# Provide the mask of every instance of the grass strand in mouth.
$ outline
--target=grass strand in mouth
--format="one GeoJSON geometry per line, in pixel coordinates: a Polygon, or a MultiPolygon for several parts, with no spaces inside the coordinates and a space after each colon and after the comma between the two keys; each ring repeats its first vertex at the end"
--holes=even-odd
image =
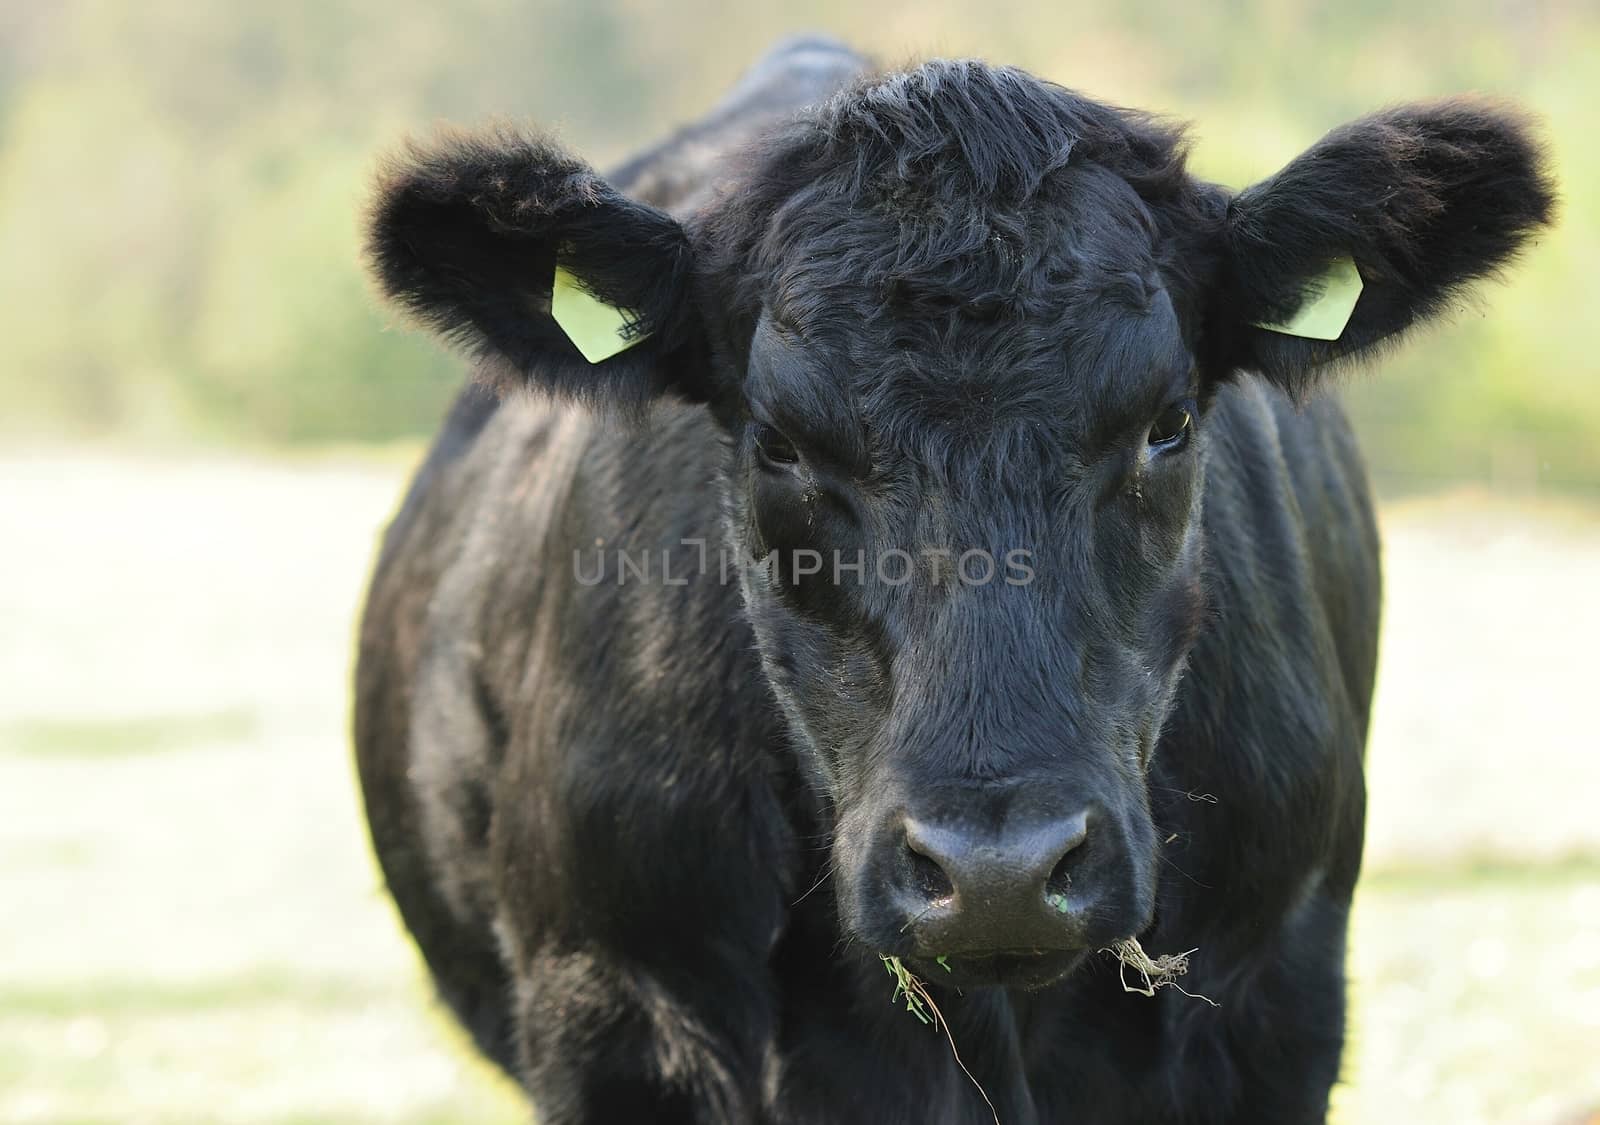
{"type": "MultiPolygon", "coordinates": [[[[906,967],[898,956],[881,955],[881,960],[896,983],[891,1002],[905,997],[907,1010],[925,1024],[929,1024],[945,1035],[957,1064],[978,1091],[990,1110],[996,1125],[1001,1125],[997,1110],[981,1084],[966,1066],[959,1054],[947,1021],[920,979],[906,967]]],[[[947,972],[952,971],[942,955],[935,960],[947,972]]]]}
{"type": "MultiPolygon", "coordinates": [[[[1170,986],[1187,996],[1203,1000],[1214,1007],[1221,1007],[1216,1002],[1200,994],[1189,992],[1176,982],[1176,978],[1187,974],[1189,966],[1189,956],[1198,950],[1192,949],[1180,954],[1167,954],[1151,959],[1135,936],[1101,950],[1112,954],[1119,960],[1119,975],[1124,991],[1154,996],[1157,989],[1170,986]],[[1138,973],[1142,984],[1130,984],[1126,974],[1128,967],[1138,973]]],[[[1069,900],[1062,894],[1054,893],[1046,896],[1047,903],[1060,913],[1067,914],[1070,910],[1069,900]]],[[[1197,797],[1191,793],[1190,798],[1194,800],[1208,800],[1215,804],[1216,798],[1209,794],[1203,794],[1197,797]]]]}
{"type": "Polygon", "coordinates": [[[1218,1003],[1203,995],[1186,991],[1175,979],[1188,973],[1190,955],[1197,951],[1192,949],[1180,954],[1165,954],[1157,958],[1151,958],[1136,937],[1120,941],[1102,951],[1111,953],[1119,960],[1119,974],[1124,992],[1134,992],[1153,997],[1159,988],[1172,987],[1189,997],[1202,1000],[1214,1007],[1221,1007],[1218,1003]],[[1129,982],[1125,971],[1131,967],[1137,974],[1142,984],[1129,982]]]}

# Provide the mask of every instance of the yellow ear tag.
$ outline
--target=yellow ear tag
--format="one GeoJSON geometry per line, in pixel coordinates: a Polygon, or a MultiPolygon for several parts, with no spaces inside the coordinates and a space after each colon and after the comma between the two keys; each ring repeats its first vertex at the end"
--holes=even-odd
{"type": "Polygon", "coordinates": [[[1300,307],[1289,320],[1279,323],[1253,323],[1257,327],[1284,334],[1322,340],[1337,340],[1347,325],[1363,288],[1363,283],[1352,257],[1345,255],[1335,260],[1324,275],[1309,287],[1300,307]]]}
{"type": "Polygon", "coordinates": [[[627,313],[598,299],[566,268],[556,265],[551,295],[551,315],[588,362],[594,365],[642,341],[648,334],[639,331],[636,323],[627,313]]]}

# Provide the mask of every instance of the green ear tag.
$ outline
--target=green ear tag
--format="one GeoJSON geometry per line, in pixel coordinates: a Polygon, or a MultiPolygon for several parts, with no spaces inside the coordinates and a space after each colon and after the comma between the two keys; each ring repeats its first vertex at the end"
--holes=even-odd
{"type": "Polygon", "coordinates": [[[1363,283],[1352,257],[1345,255],[1335,260],[1324,275],[1308,288],[1306,296],[1297,312],[1287,322],[1275,323],[1254,322],[1254,326],[1279,333],[1322,340],[1336,340],[1347,325],[1363,288],[1363,283]]]}
{"type": "Polygon", "coordinates": [[[635,324],[624,311],[600,301],[582,285],[578,278],[564,267],[556,265],[551,296],[551,316],[589,363],[596,364],[640,342],[647,334],[638,332],[635,324]]]}

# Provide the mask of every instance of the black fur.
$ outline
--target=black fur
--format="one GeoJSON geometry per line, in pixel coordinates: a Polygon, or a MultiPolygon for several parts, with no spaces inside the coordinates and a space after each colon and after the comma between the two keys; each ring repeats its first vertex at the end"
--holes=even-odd
{"type": "Polygon", "coordinates": [[[1552,192],[1524,126],[1511,114],[1463,103],[1395,110],[1338,131],[1273,179],[1235,196],[1187,175],[1181,129],[1003,69],[954,61],[857,81],[817,107],[799,108],[845,72],[846,49],[809,41],[767,58],[709,124],[628,165],[617,179],[649,198],[635,203],[544,141],[501,131],[414,151],[382,181],[371,252],[383,288],[429,325],[482,351],[489,372],[556,396],[466,391],[385,542],[363,625],[356,714],[358,755],[375,844],[392,892],[447,1000],[487,1053],[525,1084],[543,1122],[979,1123],[991,1119],[980,1084],[1004,1123],[1321,1121],[1343,1048],[1344,941],[1365,816],[1361,760],[1377,655],[1377,534],[1358,453],[1336,402],[1312,392],[1315,373],[1438,311],[1459,285],[1498,269],[1549,216],[1552,192]],[[942,890],[909,825],[933,826],[977,855],[1077,810],[1088,827],[1048,876],[1059,918],[942,890]],[[615,360],[584,365],[543,307],[555,254],[655,334],[615,360]],[[1248,327],[1289,312],[1332,255],[1349,252],[1368,283],[1345,338],[1327,346],[1248,327]],[[1152,954],[1198,949],[1184,987],[1218,1001],[1128,993],[1102,946],[1135,934],[1152,954]],[[914,553],[915,581],[903,586],[804,573],[802,551],[914,553]],[[932,551],[1031,551],[1027,583],[936,581],[932,551]],[[934,992],[958,1050],[895,1006],[878,954],[902,955],[934,992]],[[650,554],[652,578],[584,583],[599,550],[650,554]],[[631,405],[643,424],[627,428],[572,403],[631,405]],[[721,160],[712,186],[696,137],[715,137],[721,160]],[[1157,441],[1175,409],[1192,419],[1182,438],[1157,441]]]}

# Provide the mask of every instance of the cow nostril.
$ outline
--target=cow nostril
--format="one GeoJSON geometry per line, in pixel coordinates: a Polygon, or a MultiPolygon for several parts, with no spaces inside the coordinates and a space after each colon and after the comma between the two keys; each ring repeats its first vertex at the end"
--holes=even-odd
{"type": "Polygon", "coordinates": [[[1059,859],[1054,866],[1046,882],[1045,889],[1047,899],[1070,896],[1073,889],[1073,874],[1079,863],[1082,853],[1082,849],[1075,847],[1059,859]]]}
{"type": "Polygon", "coordinates": [[[1085,814],[1077,821],[1075,826],[1061,842],[1065,846],[1052,868],[1045,884],[1046,897],[1053,902],[1063,900],[1072,894],[1074,875],[1081,866],[1087,850],[1082,846],[1086,840],[1089,816],[1085,814]]]}
{"type": "Polygon", "coordinates": [[[912,886],[931,903],[950,898],[954,895],[954,886],[949,876],[936,860],[918,850],[909,839],[904,847],[912,886]]]}

